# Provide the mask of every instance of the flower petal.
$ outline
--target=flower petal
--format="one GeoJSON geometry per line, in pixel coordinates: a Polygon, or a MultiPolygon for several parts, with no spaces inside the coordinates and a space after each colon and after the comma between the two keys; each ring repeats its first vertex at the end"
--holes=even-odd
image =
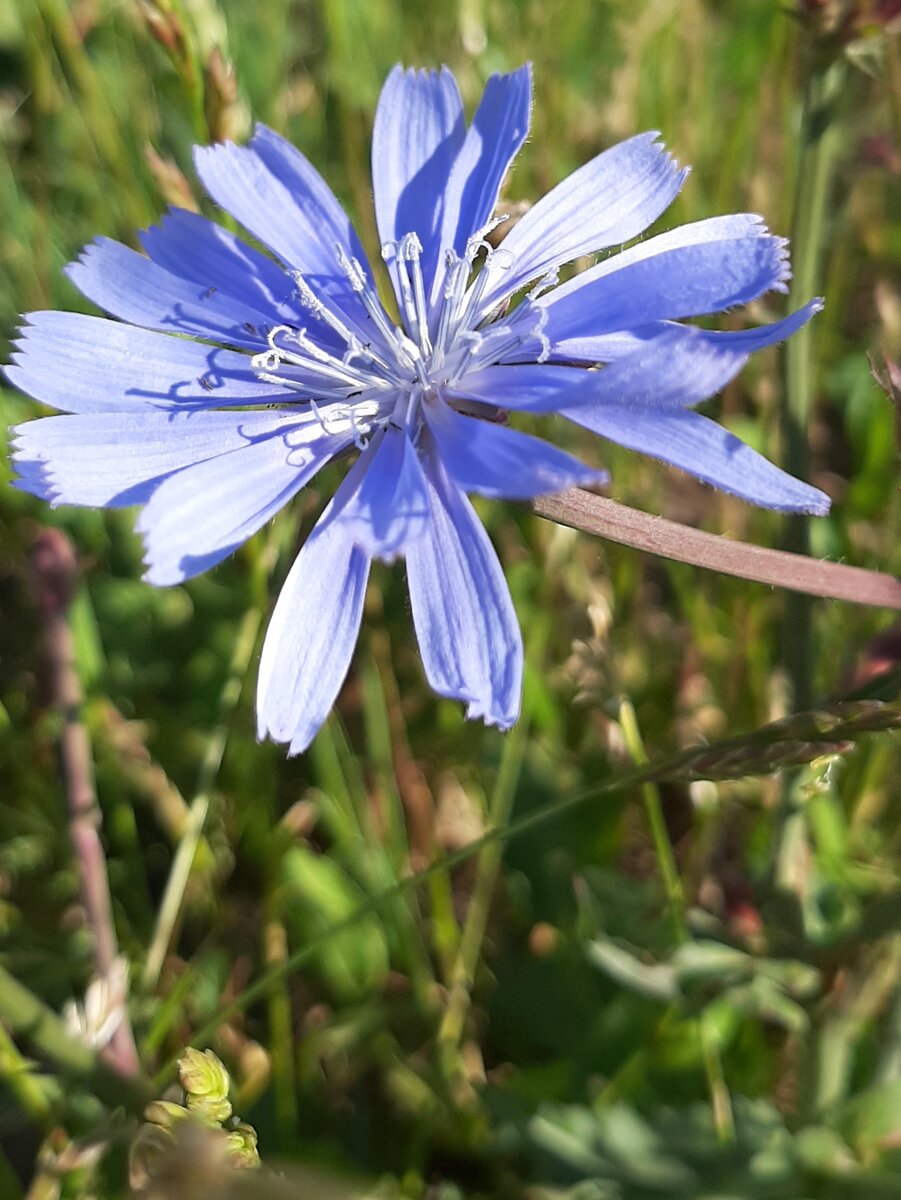
{"type": "Polygon", "coordinates": [[[334,455],[350,443],[351,437],[326,434],[313,423],[300,431],[279,431],[236,450],[185,468],[160,482],[136,523],[145,540],[146,580],[160,586],[178,583],[215,565],[256,532],[308,482],[334,455]]]}
{"type": "Polygon", "coordinates": [[[824,302],[822,298],[817,297],[785,318],[762,326],[740,330],[700,330],[702,339],[713,347],[735,349],[743,353],[751,353],[777,344],[787,339],[824,308],[824,302]]]}
{"type": "Polygon", "coordinates": [[[429,513],[428,495],[418,456],[407,434],[393,425],[388,425],[381,434],[377,434],[346,477],[335,497],[335,519],[347,531],[347,535],[369,556],[391,561],[424,532],[429,513]]]}
{"type": "MultiPolygon", "coordinates": [[[[661,336],[684,327],[670,321],[655,321],[635,328],[562,340],[549,345],[547,363],[569,362],[580,367],[591,364],[611,363],[648,347],[661,336]]],[[[785,318],[765,325],[739,330],[696,330],[701,342],[715,348],[736,350],[746,355],[774,345],[787,339],[823,308],[822,298],[815,298],[785,318]]],[[[531,362],[534,357],[535,345],[520,347],[500,359],[502,363],[531,362]]]]}
{"type": "Polygon", "coordinates": [[[372,171],[375,210],[379,235],[383,244],[398,243],[407,233],[417,233],[423,248],[422,267],[425,279],[430,281],[438,259],[446,189],[451,170],[463,143],[465,129],[462,100],[454,77],[446,67],[438,71],[404,70],[397,65],[389,75],[380,95],[373,128],[372,171]]]}
{"type": "MultiPolygon", "coordinates": [[[[493,215],[502,183],[528,132],[531,106],[531,68],[528,64],[509,74],[495,74],[488,79],[478,108],[451,169],[444,200],[439,243],[442,248],[452,248],[462,258],[469,239],[485,227],[493,215]]],[[[436,273],[432,296],[435,302],[443,273],[436,273]]]]}
{"type": "Polygon", "coordinates": [[[301,430],[310,421],[293,413],[203,411],[189,414],[141,413],[94,413],[46,417],[13,428],[13,460],[22,477],[15,485],[49,500],[54,506],[62,504],[120,507],[146,502],[162,479],[186,467],[244,447],[279,432],[301,430]]]}
{"type": "Polygon", "coordinates": [[[307,749],[332,706],[348,671],[359,631],[369,571],[369,559],[327,509],[301,550],[283,586],[266,635],[261,658],[257,693],[258,737],[289,743],[291,755],[307,749]]]}
{"type": "Polygon", "coordinates": [[[11,365],[4,369],[11,384],[46,404],[63,411],[78,413],[139,410],[146,407],[160,409],[205,409],[229,405],[271,404],[292,397],[255,378],[248,355],[99,318],[75,313],[46,311],[26,315],[11,365]]]}
{"type": "Polygon", "coordinates": [[[507,585],[495,552],[469,501],[447,476],[436,457],[426,473],[431,513],[427,534],[408,547],[406,558],[413,619],[429,685],[442,695],[467,702],[467,715],[507,729],[519,716],[523,663],[521,636],[507,585]]]}
{"type": "Polygon", "coordinates": [[[705,314],[748,303],[770,289],[785,291],[789,274],[784,239],[769,235],[759,218],[749,215],[711,219],[682,227],[637,245],[592,267],[535,302],[548,315],[542,331],[553,347],[607,332],[642,326],[661,319],[675,319],[705,314]]]}
{"type": "Polygon", "coordinates": [[[528,211],[505,238],[501,253],[484,267],[490,274],[480,309],[484,313],[527,283],[582,255],[622,244],[644,231],[673,201],[687,175],[656,140],[659,135],[652,131],[632,138],[603,152],[565,179],[528,211]]]}
{"type": "Polygon", "coordinates": [[[356,292],[339,264],[338,247],[367,270],[362,247],[345,213],[324,181],[302,154],[265,127],[259,125],[248,148],[227,143],[195,148],[195,167],[210,196],[293,270],[299,271],[317,299],[330,305],[364,334],[371,324],[356,292]]]}
{"type": "Polygon", "coordinates": [[[583,409],[587,411],[604,410],[609,405],[642,405],[652,409],[694,406],[722,389],[746,363],[748,356],[741,343],[711,341],[702,330],[690,326],[670,325],[659,335],[646,342],[636,342],[638,348],[597,371],[551,364],[489,367],[466,376],[457,386],[456,393],[503,408],[541,412],[583,409]]]}
{"type": "Polygon", "coordinates": [[[78,262],[70,263],[65,272],[83,294],[111,315],[136,325],[171,333],[196,335],[257,351],[266,344],[263,330],[271,320],[268,316],[212,287],[185,280],[125,246],[108,238],[100,238],[85,248],[78,262]]]}
{"type": "Polygon", "coordinates": [[[557,492],[576,485],[598,485],[608,481],[606,473],[593,470],[568,454],[530,435],[483,420],[459,414],[439,398],[424,401],[423,410],[435,440],[439,456],[453,482],[463,491],[493,498],[528,499],[538,495],[557,492]]]}
{"type": "Polygon", "coordinates": [[[658,407],[650,405],[599,404],[595,406],[562,410],[562,415],[605,437],[626,447],[652,456],[684,470],[719,489],[761,506],[783,511],[806,512],[821,515],[828,511],[831,502],[823,492],[785,473],[713,421],[687,409],[658,407]]]}
{"type": "Polygon", "coordinates": [[[266,315],[270,323],[298,323],[299,304],[295,297],[295,284],[288,274],[272,260],[247,244],[230,231],[198,214],[180,209],[172,209],[155,225],[139,235],[143,247],[150,259],[169,272],[243,302],[266,315]]]}

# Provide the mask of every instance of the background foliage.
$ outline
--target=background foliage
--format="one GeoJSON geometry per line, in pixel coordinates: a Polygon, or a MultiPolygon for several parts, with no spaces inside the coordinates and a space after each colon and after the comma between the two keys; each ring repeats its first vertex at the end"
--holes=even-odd
{"type": "MultiPolygon", "coordinates": [[[[864,695],[894,700],[901,640],[887,613],[824,602],[794,610],[780,593],[595,541],[499,503],[481,509],[506,567],[528,648],[524,719],[510,736],[481,728],[426,689],[415,648],[401,566],[374,571],[360,648],[337,710],[305,758],[253,741],[252,695],[260,632],[296,546],[335,480],[328,477],[231,561],[184,587],[163,591],[144,585],[132,514],[51,509],[8,487],[0,489],[0,965],[0,1193],[7,1198],[122,1196],[144,1092],[124,1093],[24,1013],[83,997],[94,971],[54,748],[57,731],[33,583],[33,548],[42,525],[63,528],[76,544],[83,576],[70,616],[94,757],[118,940],[131,969],[130,1010],[150,1095],[174,1084],[173,1060],[190,1044],[212,1045],[231,1071],[233,1105],[257,1131],[263,1162],[284,1164],[288,1183],[255,1171],[252,1195],[559,1196],[614,1200],[901,1196],[901,913],[899,751],[891,733],[865,733],[866,713],[830,740],[828,721],[781,731],[813,764],[749,779],[751,749],[704,777],[678,766],[639,786],[631,764],[757,729],[797,707],[864,695]],[[512,816],[516,835],[462,849],[512,816]]],[[[662,226],[748,208],[790,233],[828,307],[814,322],[808,476],[836,502],[808,531],[813,554],[899,572],[896,414],[869,374],[867,351],[901,352],[901,46],[874,21],[843,48],[777,0],[465,0],[439,6],[382,0],[0,0],[0,340],[9,345],[21,310],[86,307],[60,270],[98,233],[130,242],[172,202],[210,212],[191,171],[191,143],[245,135],[257,118],[288,134],[325,174],[374,247],[367,144],[379,86],[393,62],[452,66],[470,107],[489,73],[534,61],[536,94],[532,133],[509,184],[510,204],[534,198],[604,146],[654,127],[694,173],[662,226]]],[[[754,511],[673,471],[559,428],[552,434],[613,473],[612,496],[645,510],[771,546],[793,535],[776,515],[754,511]]],[[[714,403],[723,423],[779,461],[789,396],[779,355],[766,351],[714,403]]],[[[165,1186],[140,1175],[146,1195],[212,1195],[248,1179],[174,1143],[165,1186]]],[[[35,416],[37,405],[7,390],[3,425],[35,416]]],[[[885,15],[892,5],[806,4],[826,23],[837,9],[885,15]]],[[[779,296],[753,316],[783,313],[779,296]]]]}

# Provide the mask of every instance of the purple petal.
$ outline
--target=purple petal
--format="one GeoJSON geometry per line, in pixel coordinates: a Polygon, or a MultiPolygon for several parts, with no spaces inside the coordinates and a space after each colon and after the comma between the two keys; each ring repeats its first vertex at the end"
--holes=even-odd
{"type": "Polygon", "coordinates": [[[374,123],[372,149],[372,175],[377,227],[382,244],[398,242],[408,233],[417,233],[423,248],[422,268],[426,281],[431,279],[438,260],[445,194],[452,167],[463,143],[465,130],[462,101],[454,77],[446,67],[438,71],[404,70],[397,65],[390,73],[381,92],[374,123]]]}
{"type": "Polygon", "coordinates": [[[234,299],[212,287],[185,280],[125,246],[109,239],[101,238],[83,250],[80,260],[66,267],[66,273],[83,294],[111,315],[139,326],[173,333],[197,335],[257,351],[266,344],[263,331],[271,319],[245,302],[234,299]]]}
{"type": "Polygon", "coordinates": [[[464,376],[451,388],[446,388],[444,393],[458,400],[473,401],[496,409],[537,412],[553,412],[571,401],[573,390],[578,394],[585,386],[586,368],[545,364],[525,363],[520,365],[494,365],[479,369],[464,376]]]}
{"type": "Polygon", "coordinates": [[[735,349],[743,353],[751,353],[777,344],[787,339],[824,308],[823,298],[816,297],[787,317],[769,324],[754,328],[718,331],[701,330],[701,336],[709,344],[717,348],[735,349]]]}
{"type": "Polygon", "coordinates": [[[337,247],[363,261],[362,247],[345,213],[324,181],[302,154],[264,126],[258,126],[249,148],[227,143],[195,148],[195,167],[210,196],[291,268],[300,272],[315,295],[353,318],[361,330],[366,329],[366,313],[339,265],[337,247]]]}
{"type": "Polygon", "coordinates": [[[15,466],[22,476],[17,485],[50,501],[54,505],[65,504],[118,507],[146,502],[162,479],[184,468],[252,444],[259,439],[282,432],[296,434],[311,423],[295,413],[205,412],[188,414],[138,413],[95,413],[49,417],[28,422],[13,429],[15,466]]]}
{"type": "Polygon", "coordinates": [[[335,519],[347,531],[347,535],[369,556],[391,561],[408,545],[423,534],[428,518],[428,496],[418,456],[406,433],[390,424],[373,441],[348,474],[335,498],[335,519]]]}
{"type": "Polygon", "coordinates": [[[10,383],[42,402],[62,411],[79,413],[159,409],[205,409],[230,405],[263,405],[291,399],[291,395],[255,378],[248,355],[99,318],[75,313],[49,311],[26,314],[11,366],[4,369],[10,383]]]}
{"type": "Polygon", "coordinates": [[[407,548],[408,581],[415,627],[427,678],[438,693],[467,703],[467,715],[507,729],[519,716],[523,662],[521,635],[507,585],[495,552],[468,499],[452,484],[436,458],[426,475],[432,514],[427,534],[407,548]]]}
{"type": "MultiPolygon", "coordinates": [[[[365,253],[352,223],[329,186],[308,159],[289,141],[263,124],[257,124],[249,146],[259,157],[268,169],[289,191],[302,215],[303,226],[312,239],[318,240],[325,255],[323,266],[334,265],[334,248],[337,243],[350,255],[358,258],[365,267],[365,253]]],[[[298,261],[300,269],[311,269],[298,261]]]]}
{"type": "MultiPolygon", "coordinates": [[[[775,345],[787,339],[823,308],[823,300],[816,298],[787,317],[766,325],[742,330],[709,330],[683,326],[670,321],[658,321],[626,330],[561,340],[550,345],[547,364],[567,362],[584,369],[585,365],[611,363],[641,351],[649,351],[657,339],[678,330],[693,329],[700,343],[717,350],[736,351],[744,355],[775,345]]],[[[512,364],[533,362],[536,347],[522,346],[502,358],[500,362],[512,364]]],[[[466,377],[467,388],[470,379],[477,378],[479,390],[486,385],[488,377],[481,371],[466,377]]],[[[537,396],[535,405],[529,403],[528,407],[538,410],[542,399],[537,396]]],[[[550,393],[549,381],[540,390],[550,393]]],[[[515,376],[510,376],[511,391],[515,376]]],[[[508,407],[521,407],[514,403],[508,407]]]]}
{"type": "MultiPolygon", "coordinates": [[[[495,74],[487,81],[481,101],[451,170],[445,196],[439,242],[442,247],[452,247],[461,258],[469,239],[485,227],[493,215],[502,183],[528,132],[531,106],[531,68],[528,64],[509,74],[495,74]]],[[[436,275],[432,296],[433,302],[437,299],[443,275],[439,270],[436,275]]]]}
{"type": "Polygon", "coordinates": [[[712,343],[702,330],[673,324],[647,343],[637,342],[638,348],[599,370],[549,364],[489,367],[464,377],[456,389],[459,394],[503,408],[537,411],[603,410],[609,405],[639,405],[654,409],[697,405],[723,388],[746,363],[748,356],[741,343],[712,343]]]}
{"type": "Polygon", "coordinates": [[[748,303],[770,289],[785,290],[789,275],[784,240],[768,235],[759,218],[746,215],[713,219],[684,226],[633,247],[596,265],[537,301],[548,317],[542,331],[558,352],[578,353],[578,340],[613,331],[639,327],[658,320],[697,316],[748,303]]]}
{"type": "Polygon", "coordinates": [[[314,424],[300,430],[280,431],[238,449],[178,471],[161,482],[142,511],[137,526],[145,541],[146,580],[160,586],[182,582],[218,563],[266,523],[351,439],[326,434],[314,424]]]}
{"type": "Polygon", "coordinates": [[[292,755],[306,750],[331,708],[347,673],[358,636],[369,570],[369,559],[327,510],[302,548],[286,580],[274,610],[263,646],[257,692],[258,736],[289,743],[292,755]]]}
{"type": "Polygon", "coordinates": [[[299,304],[294,297],[295,283],[280,266],[221,226],[198,214],[174,208],[159,223],[139,235],[143,248],[152,260],[167,271],[241,302],[265,314],[270,324],[298,324],[299,304]]]}
{"type": "Polygon", "coordinates": [[[605,151],[569,176],[537,203],[518,222],[504,240],[503,247],[495,262],[486,266],[490,276],[481,306],[483,313],[529,282],[584,254],[593,253],[626,242],[641,233],[667,208],[679,191],[686,176],[657,141],[658,133],[640,134],[605,151]]]}
{"type": "Polygon", "coordinates": [[[754,504],[783,511],[806,512],[822,515],[828,511],[831,502],[825,494],[785,473],[716,423],[688,409],[662,408],[649,405],[600,404],[563,410],[562,415],[605,437],[626,447],[652,456],[682,469],[717,488],[754,504]]]}
{"type": "Polygon", "coordinates": [[[460,489],[493,498],[528,499],[538,495],[557,492],[576,485],[597,485],[608,481],[606,473],[593,470],[569,455],[537,438],[506,427],[457,413],[440,399],[424,401],[423,410],[434,437],[438,453],[449,476],[460,489]]]}

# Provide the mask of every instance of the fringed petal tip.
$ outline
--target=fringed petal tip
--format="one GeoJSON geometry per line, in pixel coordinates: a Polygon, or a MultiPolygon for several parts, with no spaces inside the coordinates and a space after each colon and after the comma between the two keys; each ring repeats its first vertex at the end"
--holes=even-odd
{"type": "Polygon", "coordinates": [[[507,732],[514,726],[519,718],[521,705],[518,701],[514,712],[497,713],[487,708],[482,700],[472,700],[467,702],[467,697],[456,697],[467,704],[465,715],[467,720],[481,720],[486,726],[496,728],[502,732],[507,732]]]}
{"type": "Polygon", "coordinates": [[[830,512],[832,505],[832,500],[825,492],[810,486],[811,496],[806,507],[797,509],[800,512],[805,512],[811,515],[818,516],[826,516],[830,512]]]}
{"type": "Polygon", "coordinates": [[[15,489],[35,496],[50,504],[53,509],[64,503],[47,464],[39,460],[31,459],[13,453],[13,464],[18,476],[11,480],[11,484],[15,489]]]}

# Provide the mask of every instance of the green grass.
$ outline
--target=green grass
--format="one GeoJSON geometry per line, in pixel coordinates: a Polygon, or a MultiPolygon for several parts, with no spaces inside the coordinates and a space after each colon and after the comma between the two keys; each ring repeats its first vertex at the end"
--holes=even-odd
{"type": "MultiPolygon", "coordinates": [[[[334,713],[305,757],[254,740],[253,691],[261,632],[295,550],[337,477],[329,474],[231,560],[180,589],[145,586],[133,514],[53,509],[4,485],[0,503],[0,968],[28,991],[30,1008],[0,979],[0,1196],[121,1197],[144,1094],[122,1091],[61,1036],[51,1014],[85,993],[94,968],[66,815],[31,553],[41,526],[62,528],[76,546],[83,574],[70,620],[94,760],[116,931],[132,977],[130,1011],[149,1095],[169,1088],[186,1045],[211,1045],[230,1068],[235,1109],[256,1128],[263,1161],[286,1168],[288,1194],[668,1200],[901,1197],[901,754],[892,733],[845,730],[851,749],[780,773],[698,781],[684,764],[641,786],[632,763],[755,731],[803,702],[821,709],[864,693],[895,704],[899,685],[890,613],[816,600],[799,610],[783,594],[557,528],[509,504],[479,505],[505,566],[528,650],[523,723],[509,736],[481,727],[427,689],[417,654],[402,566],[375,568],[353,670],[334,713]]],[[[488,75],[531,59],[536,82],[532,132],[509,182],[509,200],[532,200],[604,146],[652,127],[694,172],[661,227],[730,211],[759,211],[778,233],[797,233],[811,288],[828,299],[794,365],[774,350],[759,355],[709,410],[774,460],[786,462],[785,412],[802,413],[808,477],[835,497],[832,515],[809,523],[811,554],[900,574],[897,417],[868,372],[867,353],[901,354],[901,183],[867,138],[895,139],[901,123],[901,48],[873,39],[848,69],[833,110],[823,219],[809,228],[811,144],[803,100],[820,83],[825,51],[777,0],[463,0],[444,6],[369,0],[172,1],[0,0],[0,339],[7,347],[23,310],[88,307],[60,271],[97,234],[129,242],[173,201],[211,211],[191,171],[192,143],[246,135],[255,119],[284,131],[322,170],[374,249],[367,147],[379,86],[393,63],[452,66],[471,110],[488,75]],[[235,74],[210,69],[215,47],[235,74]]],[[[785,543],[785,524],[665,468],[551,423],[552,437],[612,472],[614,499],[765,546],[785,543]]],[[[166,1196],[218,1195],[223,1183],[176,1153],[166,1196]]],[[[4,427],[39,413],[23,395],[2,392],[4,427]]],[[[777,295],[753,308],[754,319],[786,312],[777,295]]],[[[252,1194],[278,1194],[270,1176],[252,1194]]]]}

